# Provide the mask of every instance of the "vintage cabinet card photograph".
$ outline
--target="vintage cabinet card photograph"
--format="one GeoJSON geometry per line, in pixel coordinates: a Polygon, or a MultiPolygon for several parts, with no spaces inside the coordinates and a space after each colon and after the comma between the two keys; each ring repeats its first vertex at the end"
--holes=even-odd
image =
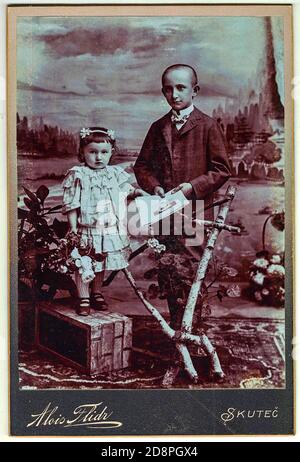
{"type": "Polygon", "coordinates": [[[218,435],[285,435],[294,433],[294,388],[292,356],[293,316],[293,124],[291,83],[293,74],[292,5],[173,5],[131,5],[9,6],[7,38],[8,60],[8,151],[10,275],[10,432],[19,436],[218,435]]]}

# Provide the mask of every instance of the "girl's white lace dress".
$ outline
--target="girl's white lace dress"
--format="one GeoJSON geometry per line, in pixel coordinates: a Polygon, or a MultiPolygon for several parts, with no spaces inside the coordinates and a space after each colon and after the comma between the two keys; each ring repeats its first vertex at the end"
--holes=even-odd
{"type": "Polygon", "coordinates": [[[78,232],[85,245],[92,245],[96,253],[102,253],[106,254],[105,260],[97,263],[95,271],[116,270],[128,267],[128,258],[130,254],[130,243],[127,232],[126,213],[126,197],[134,189],[128,181],[131,176],[118,166],[109,166],[95,171],[87,166],[75,166],[68,171],[63,182],[63,214],[78,208],[78,232]]]}

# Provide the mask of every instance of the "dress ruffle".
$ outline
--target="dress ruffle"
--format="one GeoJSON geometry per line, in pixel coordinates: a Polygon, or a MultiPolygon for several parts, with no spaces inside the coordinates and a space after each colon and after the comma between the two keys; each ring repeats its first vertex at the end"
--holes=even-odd
{"type": "Polygon", "coordinates": [[[78,232],[81,238],[85,245],[92,245],[96,252],[97,253],[109,252],[113,252],[118,251],[124,248],[129,246],[129,240],[127,235],[123,234],[117,234],[116,231],[113,233],[107,233],[104,228],[102,232],[96,228],[83,227],[79,227],[78,232]]]}
{"type": "Polygon", "coordinates": [[[69,188],[75,185],[75,184],[78,180],[81,184],[82,182],[82,171],[80,167],[79,166],[75,166],[68,170],[62,183],[62,187],[65,188],[69,188]]]}
{"type": "Polygon", "coordinates": [[[104,169],[98,170],[94,170],[86,166],[75,166],[68,171],[62,185],[64,189],[63,202],[63,213],[66,213],[74,209],[78,209],[78,231],[84,244],[92,246],[96,253],[106,253],[107,256],[104,262],[97,262],[96,271],[109,270],[116,270],[124,268],[128,265],[127,261],[130,254],[130,244],[126,228],[123,223],[124,218],[123,214],[126,209],[126,196],[132,187],[128,182],[130,175],[118,166],[108,166],[104,169]]]}
{"type": "Polygon", "coordinates": [[[81,197],[82,179],[82,173],[80,167],[72,167],[67,173],[62,183],[63,191],[63,202],[62,213],[65,214],[72,210],[75,210],[81,206],[81,200],[80,202],[81,197]]]}
{"type": "Polygon", "coordinates": [[[121,236],[117,234],[101,234],[97,229],[89,228],[80,228],[78,232],[84,245],[86,246],[91,245],[96,253],[105,253],[107,258],[102,262],[97,262],[95,270],[96,272],[105,270],[117,270],[122,269],[128,266],[128,259],[131,252],[129,240],[127,236],[121,236]]]}

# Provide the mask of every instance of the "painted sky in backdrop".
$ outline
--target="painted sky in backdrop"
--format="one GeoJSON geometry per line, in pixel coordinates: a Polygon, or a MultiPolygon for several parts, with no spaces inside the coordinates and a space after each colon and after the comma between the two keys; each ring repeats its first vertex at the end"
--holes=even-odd
{"type": "MultiPolygon", "coordinates": [[[[17,31],[17,74],[18,86],[17,101],[18,111],[21,116],[42,116],[47,123],[76,131],[81,127],[96,124],[115,129],[122,146],[138,150],[151,123],[170,109],[161,94],[161,74],[164,68],[177,62],[183,62],[194,66],[198,73],[201,91],[194,103],[208,114],[227,99],[235,101],[239,93],[245,94],[250,86],[259,91],[259,77],[263,68],[265,48],[265,32],[262,18],[252,17],[137,17],[120,18],[86,17],[28,17],[18,18],[17,31]]],[[[272,22],[279,91],[283,100],[283,27],[281,18],[273,18],[272,22]]]]}

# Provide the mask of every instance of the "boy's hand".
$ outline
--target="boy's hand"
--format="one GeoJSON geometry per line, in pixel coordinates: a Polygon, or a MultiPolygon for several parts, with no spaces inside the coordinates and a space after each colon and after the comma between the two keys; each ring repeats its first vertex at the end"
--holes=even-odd
{"type": "Polygon", "coordinates": [[[165,198],[165,193],[164,189],[160,186],[156,186],[154,189],[154,195],[157,195],[163,198],[164,196],[165,198]]]}
{"type": "Polygon", "coordinates": [[[134,197],[144,196],[149,195],[148,193],[139,188],[136,188],[134,191],[134,197]]]}
{"type": "Polygon", "coordinates": [[[188,200],[190,198],[193,190],[192,184],[190,183],[181,183],[181,184],[176,187],[176,188],[172,190],[172,193],[178,192],[180,189],[182,192],[188,200]]]}

